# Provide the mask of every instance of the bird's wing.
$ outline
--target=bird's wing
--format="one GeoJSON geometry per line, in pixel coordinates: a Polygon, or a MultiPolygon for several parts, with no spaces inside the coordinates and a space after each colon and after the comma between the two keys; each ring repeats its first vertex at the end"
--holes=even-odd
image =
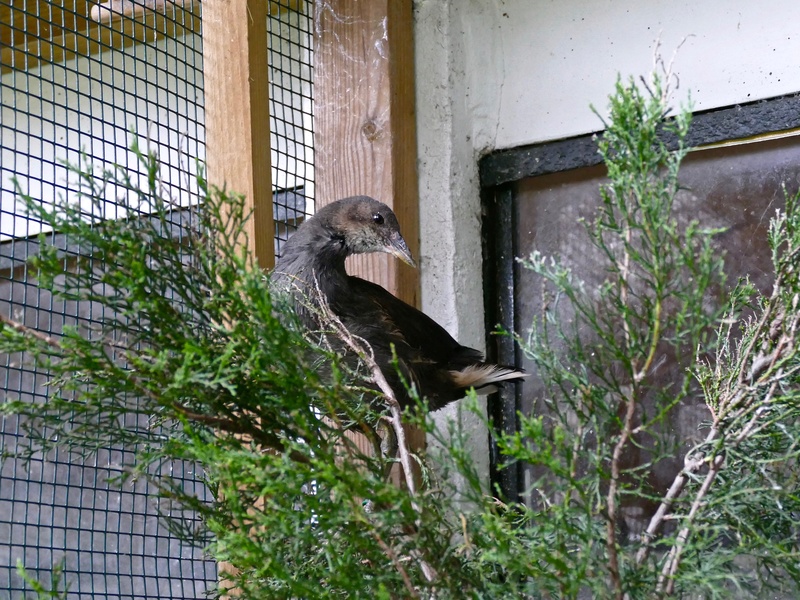
{"type": "Polygon", "coordinates": [[[482,352],[461,345],[442,327],[427,315],[397,298],[377,284],[355,277],[350,277],[351,290],[363,298],[368,298],[379,306],[396,331],[409,346],[419,352],[421,356],[435,363],[452,368],[483,361],[482,352]]]}

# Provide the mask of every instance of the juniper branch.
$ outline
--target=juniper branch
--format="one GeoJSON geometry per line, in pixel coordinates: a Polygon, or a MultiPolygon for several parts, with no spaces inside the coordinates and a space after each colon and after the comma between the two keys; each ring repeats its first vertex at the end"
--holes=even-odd
{"type": "MultiPolygon", "coordinates": [[[[379,388],[389,410],[388,420],[392,427],[396,440],[396,446],[400,462],[403,469],[406,486],[412,498],[418,495],[411,455],[402,421],[402,408],[394,392],[385,377],[380,367],[375,360],[372,349],[366,341],[352,334],[332,311],[318,286],[315,289],[317,305],[323,323],[332,327],[336,335],[354,352],[370,371],[372,380],[379,388]]],[[[435,569],[423,557],[419,557],[418,562],[423,573],[429,582],[435,581],[438,575],[435,569]]],[[[412,500],[412,506],[417,513],[421,513],[421,508],[418,502],[412,500]]]]}

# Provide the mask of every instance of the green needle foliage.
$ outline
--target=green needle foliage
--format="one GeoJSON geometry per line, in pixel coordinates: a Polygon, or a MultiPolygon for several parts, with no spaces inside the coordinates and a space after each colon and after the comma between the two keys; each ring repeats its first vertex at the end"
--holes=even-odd
{"type": "Polygon", "coordinates": [[[618,84],[610,103],[610,117],[598,147],[607,168],[609,181],[601,190],[601,202],[595,218],[583,224],[591,247],[604,259],[606,279],[597,289],[586,290],[567,267],[537,252],[522,263],[549,283],[549,305],[534,325],[522,348],[536,365],[545,385],[546,416],[523,419],[521,435],[510,442],[526,449],[526,461],[545,466],[539,499],[533,501],[547,514],[557,509],[572,519],[582,513],[565,548],[565,564],[550,574],[557,580],[564,567],[571,572],[604,572],[609,580],[600,582],[593,592],[605,590],[619,597],[627,591],[628,571],[634,570],[636,586],[642,583],[632,555],[623,548],[619,530],[623,511],[640,500],[651,501],[658,497],[648,480],[659,461],[675,460],[676,444],[667,426],[673,411],[698,390],[690,371],[676,369],[670,382],[657,375],[659,363],[670,361],[688,368],[695,354],[713,351],[713,340],[708,339],[722,313],[709,307],[711,291],[722,284],[722,261],[712,249],[712,231],[702,229],[696,221],[681,227],[672,208],[678,189],[678,168],[687,151],[683,143],[690,122],[687,111],[665,121],[665,94],[658,79],[651,90],[618,84]],[[674,151],[667,147],[668,136],[678,141],[674,151]],[[634,449],[641,456],[637,461],[627,459],[634,449]]]}
{"type": "MultiPolygon", "coordinates": [[[[610,176],[595,218],[585,223],[585,234],[606,263],[605,283],[591,290],[555,259],[537,254],[521,261],[547,284],[545,310],[520,342],[542,383],[541,412],[520,417],[520,432],[497,437],[507,459],[529,462],[535,475],[523,505],[486,493],[470,461],[469,440],[455,424],[442,433],[417,411],[404,417],[437,439],[444,451],[434,459],[420,455],[425,482],[420,491],[392,484],[385,476],[393,459],[381,453],[382,405],[367,352],[336,353],[330,336],[346,337],[333,320],[322,335],[300,331],[286,299],[274,295],[243,243],[247,216],[242,198],[199,182],[205,201],[178,229],[174,221],[188,210],[174,206],[161,190],[156,157],[139,155],[150,177],[142,187],[121,169],[93,175],[90,165],[74,170],[81,183],[82,202],[53,207],[25,198],[30,214],[68,237],[81,251],[69,254],[42,239],[34,265],[41,285],[65,299],[93,303],[106,317],[102,327],[68,329],[52,338],[5,317],[0,332],[0,352],[21,353],[50,372],[50,397],[43,404],[6,397],[0,412],[23,417],[30,445],[13,450],[21,458],[59,446],[84,457],[101,449],[122,447],[137,454],[119,479],[147,478],[173,507],[167,523],[186,543],[199,544],[224,566],[220,592],[243,598],[433,598],[724,597],[759,594],[773,588],[796,590],[800,575],[797,544],[799,421],[796,332],[798,323],[800,208],[792,195],[772,224],[775,290],[764,298],[745,283],[726,293],[721,261],[712,250],[713,231],[677,222],[673,208],[689,118],[686,112],[667,119],[666,95],[658,79],[649,87],[618,83],[600,148],[610,176]],[[709,410],[703,441],[688,451],[669,426],[676,409],[689,399],[703,398],[709,410]],[[646,530],[634,540],[622,529],[626,509],[642,500],[654,507],[646,530]],[[168,475],[173,464],[193,464],[209,491],[199,496],[168,475]],[[97,219],[109,190],[130,192],[124,219],[97,219]],[[669,492],[653,488],[649,475],[668,460],[682,465],[669,492]],[[374,449],[363,452],[344,431],[363,433],[374,449]],[[677,365],[666,383],[655,371],[665,360],[677,365]],[[447,475],[466,483],[455,495],[447,475]]],[[[473,396],[466,405],[478,412],[473,396]]]]}
{"type": "Polygon", "coordinates": [[[687,150],[683,142],[690,124],[687,111],[667,119],[666,91],[657,77],[649,87],[618,83],[599,148],[609,174],[595,219],[583,224],[590,244],[605,261],[605,281],[593,290],[574,277],[569,267],[536,252],[522,263],[547,282],[544,309],[521,344],[542,379],[544,415],[522,415],[520,433],[501,440],[508,454],[539,467],[540,479],[532,483],[529,520],[559,524],[549,533],[560,550],[557,561],[544,562],[535,593],[571,598],[588,589],[596,597],[684,596],[727,597],[736,589],[749,595],[770,585],[797,586],[796,488],[797,392],[795,334],[797,222],[796,197],[788,197],[786,209],[774,220],[771,239],[777,281],[771,298],[761,298],[745,281],[726,293],[722,259],[712,248],[714,232],[695,222],[680,224],[674,210],[680,164],[687,150]],[[706,441],[686,451],[685,441],[675,438],[671,421],[682,404],[702,397],[709,408],[706,441]],[[632,540],[624,528],[626,509],[650,506],[646,530],[632,540]],[[683,462],[669,491],[655,489],[650,478],[655,469],[677,460],[683,462]]]}
{"type": "Polygon", "coordinates": [[[64,299],[91,303],[105,314],[104,324],[88,331],[67,327],[59,338],[45,335],[5,318],[0,337],[3,352],[22,352],[50,372],[50,397],[42,404],[7,398],[1,412],[21,416],[31,444],[15,451],[21,459],[60,445],[82,457],[103,448],[135,449],[137,458],[119,479],[145,477],[189,519],[170,519],[170,527],[188,541],[205,545],[216,559],[230,563],[237,570],[229,578],[244,597],[374,597],[378,590],[414,590],[426,579],[408,556],[432,554],[437,569],[446,570],[455,557],[442,546],[450,545],[449,523],[434,500],[420,508],[409,493],[386,481],[387,459],[378,452],[363,452],[343,433],[347,429],[362,431],[379,447],[374,428],[379,416],[371,410],[376,396],[359,364],[342,358],[298,329],[284,300],[272,296],[267,278],[256,267],[243,242],[246,219],[243,199],[199,182],[206,195],[202,208],[192,214],[193,224],[175,237],[173,220],[182,213],[161,193],[156,157],[139,155],[150,179],[142,190],[120,169],[93,175],[90,166],[74,170],[81,183],[81,202],[48,206],[25,197],[30,214],[66,236],[80,251],[69,257],[42,237],[40,254],[31,262],[41,285],[64,299]],[[168,476],[175,461],[194,463],[201,471],[213,501],[199,498],[168,476]],[[109,190],[130,190],[126,218],[111,221],[98,218],[109,190]]]}

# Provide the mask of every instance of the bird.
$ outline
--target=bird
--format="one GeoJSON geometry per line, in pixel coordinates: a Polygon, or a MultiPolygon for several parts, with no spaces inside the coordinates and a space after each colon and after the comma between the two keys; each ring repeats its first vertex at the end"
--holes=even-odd
{"type": "Polygon", "coordinates": [[[528,375],[522,370],[486,362],[480,351],[460,344],[440,325],[421,311],[399,299],[379,285],[346,273],[345,258],[356,254],[382,252],[395,256],[412,267],[417,266],[401,233],[397,217],[387,205],[371,197],[362,195],[341,199],[327,204],[302,223],[285,244],[270,277],[273,285],[293,295],[295,309],[303,327],[312,330],[320,326],[313,307],[315,293],[324,300],[329,308],[351,335],[367,342],[371,347],[375,360],[401,406],[410,406],[415,402],[406,385],[414,386],[419,397],[425,399],[429,411],[434,411],[462,398],[473,388],[479,393],[491,393],[502,383],[519,381],[528,375]]]}

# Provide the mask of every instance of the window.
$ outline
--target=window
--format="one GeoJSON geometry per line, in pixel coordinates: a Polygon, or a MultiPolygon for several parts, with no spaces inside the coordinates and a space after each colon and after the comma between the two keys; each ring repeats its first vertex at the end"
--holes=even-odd
{"type": "MultiPolygon", "coordinates": [[[[590,289],[604,279],[599,257],[592,254],[579,219],[591,218],[599,201],[599,188],[605,173],[591,135],[573,139],[497,153],[485,158],[481,166],[487,214],[486,229],[487,323],[524,333],[542,307],[541,283],[513,259],[528,256],[535,249],[561,258],[590,289]]],[[[724,229],[714,237],[715,247],[725,255],[725,269],[730,283],[746,275],[762,290],[770,290],[771,266],[767,235],[770,220],[783,202],[783,184],[792,193],[800,187],[800,136],[790,130],[778,135],[769,132],[797,125],[795,117],[786,118],[799,103],[794,98],[781,98],[745,106],[715,111],[695,116],[688,143],[707,146],[691,152],[684,161],[680,177],[683,188],[676,201],[676,217],[683,223],[697,218],[703,226],[724,229]],[[721,143],[730,134],[755,137],[721,143]]],[[[696,404],[684,403],[669,422],[682,446],[673,463],[656,465],[651,484],[660,491],[671,483],[687,446],[699,435],[697,425],[708,414],[700,398],[696,404]]],[[[489,403],[494,421],[507,431],[517,428],[516,411],[537,414],[545,410],[534,374],[520,389],[504,391],[489,403]]],[[[495,450],[493,476],[509,497],[521,497],[536,471],[526,464],[498,471],[498,457],[495,450]]],[[[489,337],[488,346],[498,360],[534,371],[508,338],[489,337]]],[[[625,518],[633,530],[649,519],[648,507],[634,507],[625,518]]],[[[666,361],[657,374],[668,386],[680,364],[666,361]]],[[[626,457],[632,461],[645,461],[647,452],[644,448],[626,457]]]]}

